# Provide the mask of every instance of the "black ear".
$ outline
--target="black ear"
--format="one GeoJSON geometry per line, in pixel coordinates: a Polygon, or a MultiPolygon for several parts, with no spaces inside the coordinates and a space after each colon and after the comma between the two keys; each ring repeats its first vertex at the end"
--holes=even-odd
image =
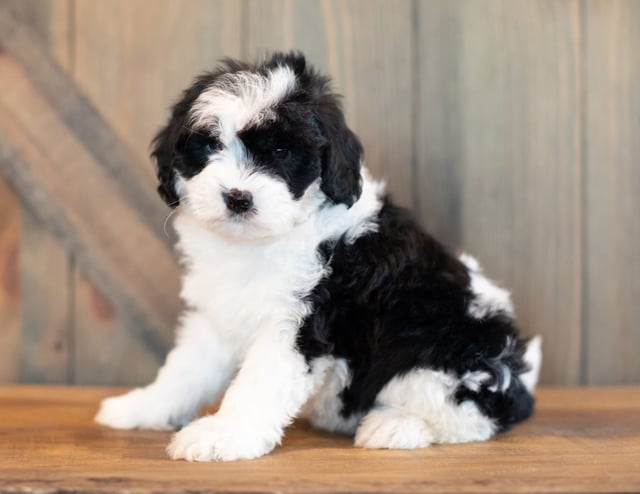
{"type": "Polygon", "coordinates": [[[360,169],[360,164],[363,157],[363,148],[358,138],[346,125],[343,114],[336,99],[332,97],[318,108],[317,115],[324,135],[327,140],[327,144],[322,157],[321,189],[335,204],[346,204],[349,208],[357,201],[361,194],[362,188],[360,169]]]}
{"type": "Polygon", "coordinates": [[[178,102],[173,106],[168,124],[156,135],[151,144],[152,148],[151,157],[155,160],[156,172],[159,183],[157,190],[160,196],[172,209],[179,205],[179,197],[175,190],[176,172],[176,147],[179,137],[187,129],[188,111],[200,93],[221,73],[234,62],[228,59],[225,66],[220,68],[217,72],[205,73],[196,78],[192,86],[183,92],[178,102]]]}
{"type": "Polygon", "coordinates": [[[175,139],[172,129],[171,121],[168,126],[161,130],[156,136],[152,142],[152,151],[151,155],[155,162],[156,173],[159,183],[157,190],[161,198],[172,208],[178,207],[180,201],[175,189],[175,184],[176,176],[174,164],[175,156],[175,139]]]}

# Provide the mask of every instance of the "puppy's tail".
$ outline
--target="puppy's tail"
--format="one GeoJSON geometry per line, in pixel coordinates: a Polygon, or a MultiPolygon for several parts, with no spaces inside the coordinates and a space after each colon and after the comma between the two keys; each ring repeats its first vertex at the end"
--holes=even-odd
{"type": "Polygon", "coordinates": [[[518,377],[528,391],[532,393],[538,381],[542,359],[542,340],[541,336],[536,336],[527,342],[527,348],[524,357],[524,359],[529,369],[518,377]]]}

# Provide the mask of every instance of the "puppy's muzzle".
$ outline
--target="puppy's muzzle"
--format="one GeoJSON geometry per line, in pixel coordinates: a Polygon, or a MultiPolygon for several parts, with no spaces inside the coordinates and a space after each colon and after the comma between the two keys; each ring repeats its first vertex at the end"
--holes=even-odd
{"type": "Polygon", "coordinates": [[[228,209],[232,212],[238,214],[246,213],[252,209],[253,205],[253,199],[252,194],[248,191],[233,188],[228,191],[222,192],[223,199],[228,209]]]}

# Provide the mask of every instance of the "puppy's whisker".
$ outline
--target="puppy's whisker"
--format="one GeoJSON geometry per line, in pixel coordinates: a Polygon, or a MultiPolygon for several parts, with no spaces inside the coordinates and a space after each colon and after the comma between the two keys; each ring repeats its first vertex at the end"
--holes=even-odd
{"type": "MultiPolygon", "coordinates": [[[[163,224],[163,231],[166,237],[169,238],[169,235],[167,231],[167,224],[170,218],[176,213],[177,209],[172,209],[169,213],[165,218],[163,224]]],[[[178,202],[174,203],[177,204],[177,203],[178,202]]]]}

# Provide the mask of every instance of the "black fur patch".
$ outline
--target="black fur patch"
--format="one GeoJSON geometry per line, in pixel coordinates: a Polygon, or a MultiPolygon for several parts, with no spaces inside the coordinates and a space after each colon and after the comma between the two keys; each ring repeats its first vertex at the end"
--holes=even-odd
{"type": "Polygon", "coordinates": [[[287,102],[280,105],[276,110],[277,120],[266,125],[247,129],[238,134],[250,155],[252,164],[257,170],[271,174],[283,180],[294,198],[299,199],[304,193],[311,183],[320,177],[322,166],[322,154],[327,142],[306,106],[295,102],[287,102]]]}
{"type": "Polygon", "coordinates": [[[330,266],[332,273],[318,285],[309,297],[314,310],[304,323],[298,335],[298,347],[308,360],[327,354],[346,359],[352,372],[352,382],[342,393],[343,415],[348,416],[355,412],[365,412],[373,406],[376,396],[392,378],[418,368],[426,368],[450,372],[460,377],[468,371],[486,371],[493,377],[476,392],[462,387],[456,395],[457,401],[471,400],[477,403],[481,411],[495,420],[500,429],[505,429],[512,423],[527,417],[532,411],[533,401],[516,376],[526,370],[523,360],[525,345],[518,337],[512,320],[505,314],[495,314],[479,320],[466,314],[471,297],[469,275],[466,266],[422,230],[407,212],[386,201],[379,215],[379,231],[364,235],[351,244],[342,239],[331,244],[325,243],[320,249],[330,266]],[[488,388],[503,381],[503,366],[508,366],[513,377],[506,393],[492,393],[488,388]]]}
{"type": "Polygon", "coordinates": [[[222,146],[218,138],[203,131],[201,132],[193,132],[184,134],[179,140],[176,146],[177,154],[174,166],[181,174],[184,178],[191,178],[200,172],[207,164],[212,154],[220,150],[222,146]]]}

